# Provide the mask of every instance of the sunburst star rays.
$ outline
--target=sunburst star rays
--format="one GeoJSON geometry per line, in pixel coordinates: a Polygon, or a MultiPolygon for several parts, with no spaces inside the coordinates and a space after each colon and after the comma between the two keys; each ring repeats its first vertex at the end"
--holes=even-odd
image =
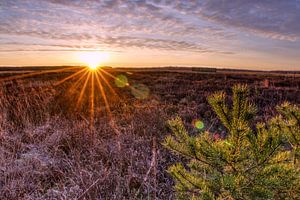
{"type": "Polygon", "coordinates": [[[50,86],[46,86],[45,88],[40,91],[41,92],[51,89],[51,88],[60,86],[67,82],[71,83],[71,86],[64,91],[60,91],[68,98],[75,98],[76,110],[78,113],[83,112],[87,112],[84,109],[83,103],[88,103],[89,120],[88,121],[90,127],[90,131],[93,135],[94,131],[95,119],[95,111],[100,104],[100,98],[103,103],[104,109],[109,119],[109,123],[117,135],[119,132],[114,121],[110,106],[106,89],[109,89],[110,93],[114,96],[119,98],[117,93],[108,80],[106,76],[113,78],[114,76],[99,67],[93,69],[89,67],[68,67],[61,69],[47,70],[18,75],[0,79],[0,82],[9,82],[13,80],[20,80],[33,77],[45,75],[53,73],[60,73],[65,72],[69,73],[73,70],[77,70],[70,75],[59,80],[50,86]],[[85,98],[88,102],[82,102],[85,98]]]}

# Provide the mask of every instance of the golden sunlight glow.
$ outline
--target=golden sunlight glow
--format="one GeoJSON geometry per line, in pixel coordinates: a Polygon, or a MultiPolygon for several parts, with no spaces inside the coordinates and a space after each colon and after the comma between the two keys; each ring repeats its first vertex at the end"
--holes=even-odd
{"type": "Polygon", "coordinates": [[[89,64],[88,68],[89,67],[92,71],[93,70],[97,69],[98,65],[96,64],[89,64]]]}
{"type": "Polygon", "coordinates": [[[107,62],[109,58],[109,54],[105,52],[83,52],[85,53],[80,53],[79,57],[81,61],[82,62],[86,64],[92,70],[94,70],[105,62],[107,62]]]}
{"type": "MultiPolygon", "coordinates": [[[[104,62],[108,59],[108,54],[103,52],[91,52],[89,53],[79,53],[76,58],[82,59],[80,60],[89,66],[87,67],[80,66],[76,67],[65,67],[61,69],[47,70],[11,76],[0,80],[0,84],[3,81],[9,81],[18,79],[27,78],[32,76],[43,75],[50,73],[67,72],[69,75],[56,82],[53,86],[56,87],[68,81],[72,81],[72,86],[65,91],[69,94],[72,100],[74,96],[76,100],[73,108],[76,113],[82,111],[87,114],[89,114],[89,121],[85,117],[80,115],[84,120],[89,122],[89,126],[90,134],[94,136],[95,130],[95,118],[99,115],[94,111],[104,108],[107,114],[109,124],[114,131],[117,137],[121,134],[116,123],[115,122],[110,106],[109,96],[106,90],[107,88],[112,96],[117,99],[121,98],[110,83],[112,79],[118,88],[123,88],[127,87],[130,88],[132,95],[138,99],[146,99],[149,95],[149,89],[144,84],[136,84],[130,85],[128,79],[123,73],[116,76],[112,74],[105,68],[101,68],[100,64],[104,62]],[[101,108],[101,102],[105,106],[101,108]],[[110,80],[106,79],[110,77],[110,80]]],[[[54,88],[46,86],[48,87],[42,90],[43,91],[51,90],[54,88]]]]}

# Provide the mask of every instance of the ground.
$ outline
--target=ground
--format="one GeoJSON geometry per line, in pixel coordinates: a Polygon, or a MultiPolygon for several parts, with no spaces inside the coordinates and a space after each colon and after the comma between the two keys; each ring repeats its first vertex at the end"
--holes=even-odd
{"type": "Polygon", "coordinates": [[[0,68],[0,199],[146,199],[174,199],[173,182],[166,171],[168,166],[182,159],[166,150],[161,144],[166,135],[171,133],[167,126],[167,120],[177,116],[182,118],[191,134],[197,134],[201,131],[205,130],[226,136],[226,130],[220,124],[207,102],[207,96],[216,91],[223,90],[229,93],[232,86],[238,83],[246,84],[250,87],[251,101],[257,105],[258,113],[255,120],[263,122],[276,114],[274,107],[286,101],[300,105],[300,78],[299,73],[286,72],[261,72],[188,68],[153,68],[149,69],[105,68],[103,74],[110,86],[101,78],[101,82],[106,95],[109,106],[109,111],[105,106],[105,99],[101,97],[100,87],[96,89],[93,100],[91,98],[91,81],[87,81],[87,88],[82,94],[82,100],[78,102],[85,80],[75,76],[62,83],[60,81],[82,69],[46,68],[0,68]],[[196,120],[203,122],[204,128],[200,130],[193,125],[196,120]],[[44,73],[47,69],[50,73],[44,73]],[[91,106],[93,111],[91,115],[91,106]]]}

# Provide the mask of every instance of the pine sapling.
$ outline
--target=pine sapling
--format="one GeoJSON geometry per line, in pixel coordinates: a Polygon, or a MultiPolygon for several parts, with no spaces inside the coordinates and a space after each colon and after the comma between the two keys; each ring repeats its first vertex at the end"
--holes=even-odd
{"type": "Polygon", "coordinates": [[[226,104],[226,94],[223,92],[218,92],[208,97],[208,101],[227,131],[227,136],[223,139],[215,138],[207,131],[194,136],[189,135],[182,120],[178,117],[167,122],[173,132],[173,136],[167,136],[164,142],[164,146],[176,153],[188,159],[188,163],[177,163],[171,166],[168,171],[175,180],[175,188],[179,199],[296,199],[300,198],[300,188],[299,153],[300,129],[299,124],[300,114],[299,107],[285,103],[277,108],[280,114],[266,123],[257,123],[253,129],[251,126],[256,113],[256,109],[249,99],[249,89],[244,85],[237,85],[233,87],[232,105],[226,104]],[[289,144],[292,148],[288,148],[289,144]]]}

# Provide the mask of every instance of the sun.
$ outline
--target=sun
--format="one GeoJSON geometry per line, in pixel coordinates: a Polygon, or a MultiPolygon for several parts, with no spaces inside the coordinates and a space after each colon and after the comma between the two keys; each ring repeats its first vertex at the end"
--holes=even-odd
{"type": "Polygon", "coordinates": [[[85,53],[80,53],[79,57],[81,62],[82,62],[88,66],[90,68],[88,69],[94,70],[101,66],[104,63],[108,61],[109,55],[107,52],[83,52],[85,53]]]}
{"type": "Polygon", "coordinates": [[[91,64],[91,63],[87,66],[92,70],[94,70],[98,68],[98,65],[96,64],[91,64]]]}

